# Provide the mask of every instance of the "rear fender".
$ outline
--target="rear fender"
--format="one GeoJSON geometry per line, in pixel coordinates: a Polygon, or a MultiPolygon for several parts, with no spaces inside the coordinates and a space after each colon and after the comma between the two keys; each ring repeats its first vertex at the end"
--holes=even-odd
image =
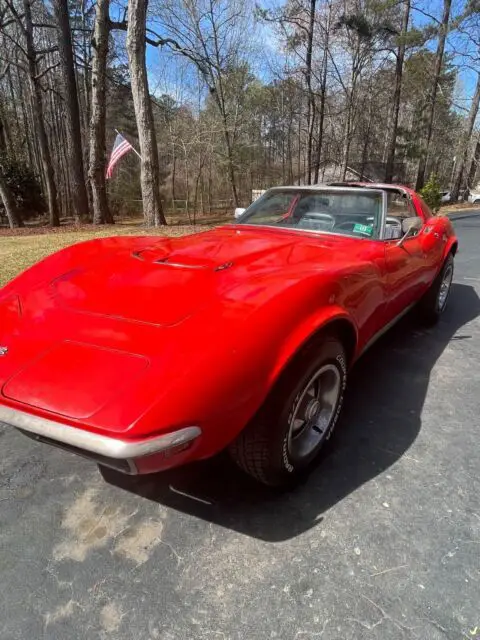
{"type": "Polygon", "coordinates": [[[358,340],[358,333],[357,328],[351,316],[341,307],[337,305],[331,305],[308,317],[297,327],[295,331],[288,336],[281,348],[271,373],[270,385],[273,385],[281,373],[293,358],[315,335],[333,325],[339,321],[349,324],[355,336],[355,345],[353,347],[350,360],[352,359],[355,351],[358,340]]]}

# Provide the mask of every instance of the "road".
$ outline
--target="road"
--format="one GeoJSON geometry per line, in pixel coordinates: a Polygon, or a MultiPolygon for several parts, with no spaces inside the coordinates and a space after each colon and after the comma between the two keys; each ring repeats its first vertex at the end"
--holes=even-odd
{"type": "Polygon", "coordinates": [[[480,392],[480,217],[459,220],[456,225],[461,247],[456,260],[456,276],[448,310],[436,328],[423,330],[409,317],[379,341],[357,365],[351,377],[345,412],[323,462],[301,489],[278,496],[251,483],[222,459],[166,475],[160,481],[128,491],[104,482],[93,463],[33,442],[5,427],[0,427],[0,640],[76,639],[155,640],[281,640],[440,639],[480,638],[480,485],[479,460],[480,392]]]}

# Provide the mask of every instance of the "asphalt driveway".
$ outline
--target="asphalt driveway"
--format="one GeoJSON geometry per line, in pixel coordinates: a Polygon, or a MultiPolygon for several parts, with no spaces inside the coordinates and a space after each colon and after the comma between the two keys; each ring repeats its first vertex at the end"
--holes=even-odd
{"type": "Polygon", "coordinates": [[[92,463],[36,443],[0,425],[0,640],[115,638],[121,640],[250,640],[276,638],[292,640],[409,639],[480,639],[480,220],[479,216],[456,221],[461,246],[449,308],[437,328],[423,330],[408,317],[373,347],[352,372],[344,415],[323,462],[306,485],[291,493],[279,496],[257,487],[222,459],[165,475],[155,484],[142,484],[133,492],[105,483],[92,463]]]}

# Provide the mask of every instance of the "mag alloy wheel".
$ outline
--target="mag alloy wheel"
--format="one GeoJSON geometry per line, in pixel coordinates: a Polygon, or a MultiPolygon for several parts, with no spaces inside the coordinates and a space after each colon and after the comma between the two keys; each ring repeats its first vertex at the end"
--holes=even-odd
{"type": "Polygon", "coordinates": [[[301,349],[282,373],[261,408],[230,446],[230,453],[237,464],[250,475],[264,484],[274,487],[291,488],[303,482],[319,460],[332,433],[340,413],[347,380],[347,358],[344,346],[337,336],[326,333],[320,334],[301,349]]]}
{"type": "Polygon", "coordinates": [[[332,364],[325,364],[317,370],[294,399],[289,416],[288,451],[293,460],[300,460],[310,457],[322,444],[329,434],[331,425],[335,418],[338,404],[342,389],[342,382],[339,368],[332,364]]]}
{"type": "Polygon", "coordinates": [[[437,297],[437,309],[440,314],[443,311],[446,305],[448,298],[451,286],[453,275],[453,262],[448,262],[443,273],[437,297]]]}

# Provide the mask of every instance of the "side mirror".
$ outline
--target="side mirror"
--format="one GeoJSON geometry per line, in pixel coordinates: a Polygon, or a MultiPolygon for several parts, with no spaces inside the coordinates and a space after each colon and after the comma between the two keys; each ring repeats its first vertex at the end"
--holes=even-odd
{"type": "Polygon", "coordinates": [[[236,208],[234,212],[234,218],[237,219],[244,213],[246,209],[244,208],[236,208]]]}
{"type": "Polygon", "coordinates": [[[422,217],[411,217],[403,220],[402,225],[402,230],[403,234],[402,238],[398,241],[397,246],[401,246],[408,237],[415,235],[422,229],[424,223],[422,217]]]}

